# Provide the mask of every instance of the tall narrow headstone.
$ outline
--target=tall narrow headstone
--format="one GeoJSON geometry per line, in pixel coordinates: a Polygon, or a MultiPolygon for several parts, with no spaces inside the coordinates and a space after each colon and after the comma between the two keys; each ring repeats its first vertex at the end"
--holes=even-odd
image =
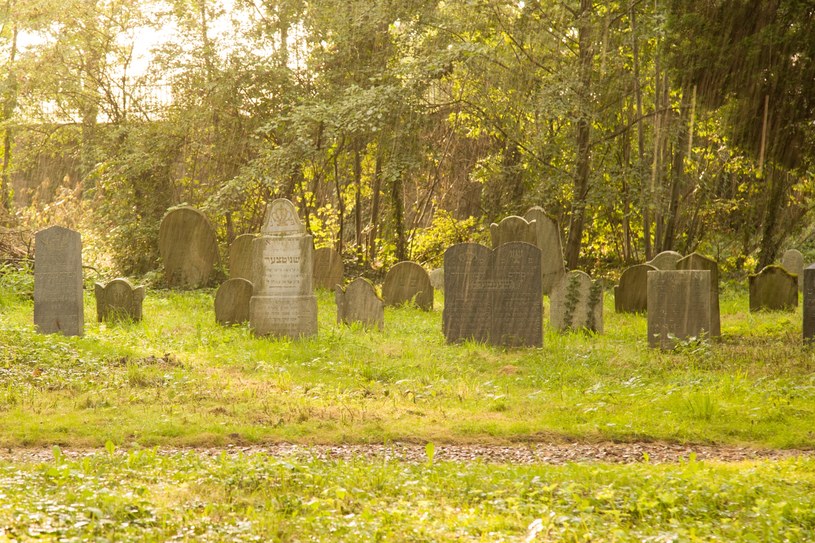
{"type": "Polygon", "coordinates": [[[335,298],[337,306],[337,322],[347,324],[354,322],[359,322],[366,326],[373,327],[383,330],[384,326],[384,301],[378,296],[372,283],[365,278],[357,278],[344,289],[339,285],[335,285],[335,298]]]}
{"type": "Polygon", "coordinates": [[[82,249],[81,237],[78,232],[58,226],[53,226],[35,233],[34,302],[34,324],[40,333],[61,333],[67,336],[82,336],[84,331],[83,282],[81,253],[82,249]]]}
{"type": "Polygon", "coordinates": [[[217,323],[225,325],[245,323],[249,321],[250,311],[250,303],[253,293],[253,284],[249,281],[243,278],[234,278],[226,281],[220,286],[216,293],[214,304],[215,315],[217,323]]]}
{"type": "Polygon", "coordinates": [[[276,199],[268,205],[260,237],[253,241],[254,276],[254,293],[250,301],[250,325],[256,335],[270,335],[296,338],[317,334],[317,302],[312,283],[313,261],[313,246],[311,236],[306,233],[293,204],[285,199],[276,199]]]}
{"type": "Polygon", "coordinates": [[[539,205],[529,209],[525,215],[526,221],[533,222],[536,233],[536,244],[541,252],[542,293],[546,295],[550,295],[554,287],[565,274],[565,269],[560,232],[557,222],[553,219],[539,205]]]}
{"type": "Polygon", "coordinates": [[[443,267],[442,267],[431,270],[429,274],[430,281],[434,289],[443,292],[444,290],[444,271],[443,267]]]}
{"type": "Polygon", "coordinates": [[[214,228],[204,214],[192,207],[184,206],[169,210],[162,220],[159,231],[159,250],[164,266],[166,283],[171,287],[182,288],[197,288],[206,284],[209,280],[218,257],[217,241],[214,228]]]}
{"type": "Polygon", "coordinates": [[[433,309],[433,288],[428,274],[424,268],[415,262],[404,261],[398,263],[388,270],[383,282],[382,295],[387,306],[396,306],[411,302],[421,309],[428,311],[433,309]]]}
{"type": "Polygon", "coordinates": [[[797,275],[798,287],[799,291],[803,289],[803,275],[805,263],[804,258],[801,252],[795,249],[786,250],[781,259],[781,266],[786,269],[789,273],[797,275]]]}
{"type": "Polygon", "coordinates": [[[677,262],[677,270],[687,271],[696,270],[705,270],[710,271],[710,280],[709,284],[710,288],[710,328],[709,332],[711,337],[717,337],[721,336],[720,327],[719,282],[718,263],[714,260],[697,253],[693,253],[684,257],[677,262]]]}
{"type": "Polygon", "coordinates": [[[615,311],[618,313],[643,313],[647,311],[647,273],[659,269],[649,264],[639,264],[630,267],[625,270],[621,276],[619,285],[615,286],[614,291],[615,311]]]}
{"type": "Polygon", "coordinates": [[[142,321],[142,307],[145,296],[145,286],[134,287],[130,281],[124,278],[116,278],[105,285],[101,283],[95,283],[95,294],[97,310],[97,322],[122,320],[142,321]]]}
{"type": "Polygon", "coordinates": [[[780,266],[771,265],[764,268],[757,274],[749,276],[749,305],[750,311],[771,310],[781,310],[794,311],[798,304],[798,277],[780,266]]]}
{"type": "Polygon", "coordinates": [[[505,243],[521,241],[536,245],[537,243],[537,234],[534,223],[527,221],[525,218],[517,216],[507,216],[498,223],[492,223],[490,226],[490,232],[493,249],[505,243]]]}
{"type": "Polygon", "coordinates": [[[505,346],[542,346],[542,293],[540,287],[540,252],[534,245],[522,242],[510,242],[499,246],[493,251],[481,245],[469,243],[454,245],[445,252],[444,262],[445,276],[445,307],[443,313],[443,331],[447,341],[452,342],[469,339],[505,346]]]}
{"type": "Polygon", "coordinates": [[[236,237],[230,246],[229,255],[229,275],[230,279],[242,278],[252,282],[253,264],[253,242],[256,237],[254,234],[243,234],[236,237]]]}
{"type": "Polygon", "coordinates": [[[342,283],[344,272],[344,266],[341,255],[334,249],[329,247],[325,247],[314,250],[314,265],[313,276],[314,288],[318,288],[328,290],[333,290],[335,286],[342,283]]]}
{"type": "Polygon", "coordinates": [[[645,263],[654,267],[659,270],[666,271],[676,270],[677,262],[683,258],[681,254],[675,251],[663,251],[658,254],[651,260],[645,263]]]}
{"type": "Polygon", "coordinates": [[[589,275],[582,271],[576,270],[566,273],[555,286],[551,294],[550,315],[550,326],[562,331],[569,330],[586,330],[599,333],[603,333],[603,289],[599,281],[593,281],[589,275]]]}
{"type": "Polygon", "coordinates": [[[709,333],[712,325],[711,321],[712,313],[711,309],[710,282],[711,272],[706,270],[696,271],[648,271],[648,286],[647,330],[649,346],[665,349],[673,349],[678,341],[693,338],[700,338],[709,333]]]}
{"type": "Polygon", "coordinates": [[[815,342],[815,264],[805,267],[803,275],[804,279],[803,294],[803,337],[805,345],[815,342]]]}

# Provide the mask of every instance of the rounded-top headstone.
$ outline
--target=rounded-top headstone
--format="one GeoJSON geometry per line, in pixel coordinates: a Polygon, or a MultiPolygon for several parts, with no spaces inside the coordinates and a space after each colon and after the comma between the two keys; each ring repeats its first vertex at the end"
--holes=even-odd
{"type": "Polygon", "coordinates": [[[749,276],[749,305],[750,311],[769,310],[781,310],[794,311],[798,304],[798,278],[782,266],[771,265],[762,269],[758,274],[749,276]]]}
{"type": "Polygon", "coordinates": [[[219,288],[215,296],[214,305],[216,320],[219,324],[239,324],[249,321],[249,314],[250,300],[253,294],[253,286],[251,282],[242,278],[234,278],[226,281],[219,288]]]}
{"type": "Polygon", "coordinates": [[[667,271],[676,270],[676,263],[684,257],[681,254],[675,251],[663,251],[658,254],[651,260],[646,263],[662,271],[667,271]]]}
{"type": "Polygon", "coordinates": [[[536,244],[541,252],[542,291],[546,295],[550,295],[554,287],[565,274],[565,269],[560,232],[557,222],[551,217],[539,206],[534,206],[526,212],[525,219],[534,225],[537,237],[536,244]]]}
{"type": "Polygon", "coordinates": [[[315,249],[313,259],[313,282],[314,288],[319,288],[329,290],[342,283],[344,272],[344,266],[341,255],[334,249],[329,247],[322,247],[324,248],[315,249]]]}
{"type": "Polygon", "coordinates": [[[192,207],[185,206],[172,209],[165,215],[161,223],[159,233],[159,250],[164,265],[166,282],[170,287],[195,288],[205,285],[209,280],[218,257],[217,241],[214,228],[205,215],[192,207]]]}
{"type": "Polygon", "coordinates": [[[633,312],[634,313],[643,313],[647,311],[647,290],[648,272],[658,270],[658,268],[649,264],[640,264],[629,267],[621,274],[619,285],[614,288],[615,298],[615,311],[619,313],[633,312]]]}
{"type": "Polygon", "coordinates": [[[377,294],[373,284],[369,280],[362,278],[355,278],[344,290],[340,284],[335,285],[335,299],[337,306],[337,323],[346,323],[359,322],[366,326],[376,327],[381,331],[384,327],[384,302],[377,294]]]}
{"type": "Polygon", "coordinates": [[[490,226],[490,231],[493,249],[503,244],[517,241],[526,242],[537,246],[537,236],[534,221],[531,222],[522,217],[516,216],[507,216],[498,223],[492,223],[490,226]]]}
{"type": "Polygon", "coordinates": [[[561,331],[570,330],[586,330],[598,333],[603,333],[603,292],[602,285],[599,281],[595,281],[586,273],[580,270],[573,270],[564,274],[555,285],[550,296],[550,323],[552,327],[561,331]]]}
{"type": "Polygon", "coordinates": [[[253,280],[253,247],[252,242],[257,237],[253,234],[243,234],[236,237],[230,246],[229,257],[229,270],[230,278],[242,278],[251,281],[253,280]]]}
{"type": "Polygon", "coordinates": [[[429,277],[433,288],[442,292],[444,291],[444,268],[440,267],[433,270],[429,273],[429,277]]]}
{"type": "Polygon", "coordinates": [[[781,259],[781,266],[790,273],[797,275],[798,287],[799,291],[803,289],[803,273],[805,264],[803,256],[801,252],[795,249],[786,250],[781,259]]]}
{"type": "Polygon", "coordinates": [[[433,309],[433,288],[426,270],[418,264],[408,261],[396,263],[386,274],[383,285],[382,295],[387,306],[394,306],[413,301],[417,307],[428,311],[433,309]]]}
{"type": "Polygon", "coordinates": [[[98,322],[121,319],[130,319],[134,321],[142,321],[142,303],[145,297],[145,286],[135,287],[130,281],[124,278],[117,278],[104,285],[100,283],[95,283],[95,293],[97,308],[97,318],[98,322]]]}

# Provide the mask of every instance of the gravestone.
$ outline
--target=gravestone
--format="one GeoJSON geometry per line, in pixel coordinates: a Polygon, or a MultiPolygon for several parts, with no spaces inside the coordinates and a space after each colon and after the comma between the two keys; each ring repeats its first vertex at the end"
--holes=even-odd
{"type": "Polygon", "coordinates": [[[710,280],[712,273],[705,269],[692,271],[648,271],[648,285],[647,330],[649,346],[664,349],[673,349],[679,340],[686,340],[690,338],[699,338],[709,334],[712,325],[711,296],[710,280]]]}
{"type": "Polygon", "coordinates": [[[356,278],[344,290],[338,283],[335,287],[335,298],[337,306],[337,322],[347,324],[354,322],[361,322],[364,326],[375,327],[382,331],[384,327],[384,301],[378,296],[372,283],[365,278],[356,278]]]}
{"type": "Polygon", "coordinates": [[[783,255],[781,261],[781,266],[788,271],[788,272],[797,276],[798,287],[799,291],[803,289],[803,275],[805,264],[804,258],[801,252],[795,249],[789,249],[783,255]]]}
{"type": "Polygon", "coordinates": [[[123,320],[142,321],[142,307],[145,296],[145,286],[134,287],[128,279],[118,278],[109,282],[105,285],[99,282],[95,283],[95,294],[97,310],[97,322],[123,320]]]}
{"type": "Polygon", "coordinates": [[[314,265],[313,276],[314,288],[332,290],[337,285],[341,285],[343,280],[344,270],[344,266],[341,255],[334,249],[329,247],[325,247],[314,250],[314,265]]]}
{"type": "Polygon", "coordinates": [[[647,264],[639,264],[627,268],[620,277],[620,283],[614,289],[615,311],[618,313],[643,313],[647,311],[647,284],[648,278],[647,273],[658,269],[657,267],[647,264]]]}
{"type": "Polygon", "coordinates": [[[82,336],[84,329],[83,294],[83,280],[81,255],[82,247],[80,233],[57,225],[36,232],[35,239],[34,297],[34,323],[38,332],[47,334],[59,332],[67,336],[82,336]]]}
{"type": "Polygon", "coordinates": [[[312,274],[313,270],[313,250],[312,237],[306,233],[293,204],[285,199],[277,199],[270,203],[267,208],[261,235],[253,241],[254,279],[254,292],[251,298],[249,315],[250,325],[256,335],[263,336],[269,335],[295,338],[317,334],[317,300],[313,290],[312,274]]]}
{"type": "Polygon", "coordinates": [[[433,269],[429,274],[430,282],[434,289],[443,292],[444,290],[444,267],[433,269]]]}
{"type": "Polygon", "coordinates": [[[176,288],[198,288],[208,283],[218,256],[218,247],[214,228],[204,214],[192,207],[184,206],[169,210],[162,220],[159,231],[159,249],[165,272],[165,279],[168,286],[176,288]]]}
{"type": "Polygon", "coordinates": [[[794,311],[798,304],[798,277],[780,266],[771,265],[764,268],[757,274],[749,276],[749,305],[750,311],[771,310],[781,310],[794,311]]]}
{"type": "Polygon", "coordinates": [[[510,242],[499,246],[493,250],[479,244],[469,243],[457,244],[446,250],[444,257],[445,283],[445,305],[443,313],[443,331],[447,342],[453,342],[470,339],[495,345],[510,346],[542,346],[542,299],[539,249],[533,245],[522,242],[510,242]]]}
{"type": "Polygon", "coordinates": [[[709,284],[710,288],[710,328],[709,333],[711,337],[720,337],[720,317],[719,294],[719,280],[718,265],[716,261],[697,253],[693,253],[677,261],[677,270],[687,271],[696,270],[706,270],[711,272],[709,284]]]}
{"type": "Polygon", "coordinates": [[[663,251],[658,254],[651,260],[645,263],[654,267],[659,270],[666,271],[676,270],[677,262],[683,258],[681,254],[675,251],[663,251]]]}
{"type": "Polygon", "coordinates": [[[236,237],[230,246],[229,255],[229,275],[230,279],[242,278],[252,282],[253,264],[253,242],[256,237],[254,234],[243,234],[236,237]]]}
{"type": "Polygon", "coordinates": [[[529,222],[525,218],[517,216],[507,216],[498,223],[492,223],[490,226],[490,232],[493,249],[505,243],[523,241],[535,245],[537,244],[537,234],[534,223],[529,222]]]}
{"type": "Polygon", "coordinates": [[[804,268],[803,279],[803,337],[805,345],[815,342],[815,264],[804,268]]]}
{"type": "Polygon", "coordinates": [[[525,215],[526,220],[534,223],[536,234],[536,244],[541,253],[542,293],[549,296],[554,287],[565,274],[565,269],[560,232],[557,222],[546,214],[542,207],[536,206],[529,209],[525,215]]]}
{"type": "Polygon", "coordinates": [[[599,333],[603,333],[603,289],[599,281],[593,281],[589,275],[582,271],[576,270],[565,274],[553,289],[550,298],[550,326],[562,331],[569,330],[586,330],[599,333]]]}
{"type": "Polygon", "coordinates": [[[214,304],[216,322],[223,325],[240,324],[250,321],[250,303],[253,293],[253,284],[249,281],[243,278],[234,278],[226,281],[219,287],[216,293],[214,304]]]}
{"type": "Polygon", "coordinates": [[[429,311],[433,309],[433,290],[428,273],[418,264],[408,261],[404,261],[396,264],[388,271],[383,282],[382,295],[387,306],[397,306],[411,301],[422,310],[429,311]]]}

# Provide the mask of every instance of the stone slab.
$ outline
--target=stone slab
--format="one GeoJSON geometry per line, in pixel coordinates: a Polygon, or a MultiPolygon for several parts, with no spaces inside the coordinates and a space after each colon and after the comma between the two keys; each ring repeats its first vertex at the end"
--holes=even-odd
{"type": "Polygon", "coordinates": [[[328,247],[315,249],[314,254],[313,284],[315,289],[318,288],[328,290],[333,290],[336,285],[343,285],[344,265],[341,255],[335,249],[328,247]]]}
{"type": "Polygon", "coordinates": [[[216,322],[222,325],[242,324],[249,321],[249,313],[250,301],[253,295],[253,284],[249,281],[243,278],[235,278],[225,281],[217,290],[214,302],[214,306],[216,322]]]}
{"type": "Polygon", "coordinates": [[[619,285],[615,286],[614,292],[615,310],[618,313],[645,313],[647,310],[647,272],[657,270],[658,268],[649,264],[638,264],[628,268],[621,274],[619,285]]]}
{"type": "Polygon", "coordinates": [[[429,277],[432,285],[434,289],[443,292],[444,290],[444,268],[440,267],[433,270],[429,273],[429,277]]]}
{"type": "Polygon", "coordinates": [[[355,322],[360,322],[365,326],[378,328],[380,330],[384,330],[384,302],[377,294],[373,284],[365,278],[356,278],[344,289],[339,285],[335,285],[335,299],[337,306],[337,322],[341,324],[349,324],[355,322]]]}
{"type": "Polygon", "coordinates": [[[54,226],[38,231],[35,235],[34,303],[34,323],[38,332],[47,334],[58,333],[68,336],[81,336],[84,332],[83,280],[81,253],[82,249],[81,237],[78,232],[58,226],[54,226]]]}
{"type": "Polygon", "coordinates": [[[803,272],[804,274],[805,261],[802,253],[794,248],[786,251],[781,258],[781,266],[788,271],[788,272],[797,276],[798,286],[799,290],[803,290],[803,272]]]}
{"type": "Polygon", "coordinates": [[[676,270],[677,262],[683,258],[682,254],[675,251],[663,251],[658,254],[652,259],[646,263],[656,268],[656,269],[665,271],[676,270]]]}
{"type": "Polygon", "coordinates": [[[108,322],[122,320],[142,321],[142,311],[143,301],[145,297],[145,286],[136,287],[128,280],[124,278],[117,278],[105,284],[95,282],[95,294],[97,310],[97,322],[108,322]]]}
{"type": "Polygon", "coordinates": [[[805,267],[803,275],[804,280],[803,293],[803,339],[805,344],[810,344],[815,342],[815,264],[805,267]]]}
{"type": "Polygon", "coordinates": [[[511,242],[524,242],[537,245],[537,232],[534,222],[529,222],[525,218],[518,216],[507,216],[498,223],[492,223],[490,226],[490,232],[493,249],[503,244],[511,242]]]}
{"type": "Polygon", "coordinates": [[[697,253],[693,253],[684,257],[677,262],[677,270],[689,271],[696,270],[706,270],[711,272],[710,279],[710,308],[711,312],[710,321],[710,337],[717,337],[721,336],[720,327],[719,281],[718,263],[715,260],[697,253]]]}
{"type": "Polygon", "coordinates": [[[775,311],[794,311],[798,304],[798,277],[780,266],[771,265],[764,268],[757,274],[749,276],[749,307],[751,312],[764,310],[775,311]]]}
{"type": "Polygon", "coordinates": [[[414,303],[418,308],[428,311],[433,309],[433,288],[428,273],[423,267],[416,263],[408,261],[404,261],[396,264],[388,270],[383,283],[382,296],[387,306],[397,306],[407,303],[414,303]]]}
{"type": "Polygon", "coordinates": [[[603,290],[600,282],[592,280],[590,276],[583,271],[575,270],[565,274],[553,289],[550,298],[550,325],[559,331],[574,330],[584,330],[603,334],[603,290]]]}
{"type": "Polygon", "coordinates": [[[664,349],[673,349],[679,340],[686,340],[690,338],[700,338],[710,333],[712,313],[711,309],[710,282],[711,272],[707,270],[695,270],[691,271],[648,271],[648,285],[647,332],[649,346],[664,349]]]}
{"type": "Polygon", "coordinates": [[[208,283],[218,258],[218,250],[215,229],[205,215],[192,207],[184,206],[169,210],[162,220],[159,231],[159,250],[164,266],[165,280],[168,286],[175,288],[198,288],[208,283]]]}
{"type": "Polygon", "coordinates": [[[542,293],[546,295],[550,295],[554,287],[566,273],[559,227],[557,222],[546,213],[543,208],[536,206],[529,209],[525,215],[526,220],[533,224],[536,232],[536,244],[541,252],[542,293]]]}
{"type": "Polygon", "coordinates": [[[230,279],[243,278],[253,283],[253,271],[254,267],[253,258],[253,241],[257,236],[254,234],[243,234],[236,237],[230,246],[229,255],[229,275],[230,279]]]}

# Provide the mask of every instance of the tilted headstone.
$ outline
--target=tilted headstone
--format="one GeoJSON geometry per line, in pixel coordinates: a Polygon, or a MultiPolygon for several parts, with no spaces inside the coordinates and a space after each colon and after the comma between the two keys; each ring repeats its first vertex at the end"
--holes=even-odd
{"type": "Polygon", "coordinates": [[[599,281],[593,281],[589,275],[582,271],[576,270],[564,275],[553,289],[550,298],[550,326],[562,331],[569,330],[586,330],[599,333],[603,333],[603,289],[599,281]]]}
{"type": "Polygon", "coordinates": [[[658,254],[651,260],[645,263],[654,267],[659,270],[666,271],[676,270],[677,262],[683,258],[681,254],[675,251],[663,251],[658,254]]]}
{"type": "Polygon", "coordinates": [[[95,282],[95,293],[98,322],[122,320],[142,321],[142,307],[145,296],[145,286],[134,287],[129,280],[122,278],[117,278],[105,284],[95,282]]]}
{"type": "Polygon", "coordinates": [[[383,283],[382,296],[387,306],[396,306],[411,302],[421,309],[428,311],[433,309],[433,288],[428,274],[424,268],[418,264],[408,261],[398,263],[388,270],[383,283]]]}
{"type": "Polygon", "coordinates": [[[659,269],[649,264],[639,264],[630,267],[625,270],[621,276],[619,285],[615,286],[614,291],[615,311],[618,313],[643,313],[647,311],[647,273],[659,269]]]}
{"type": "Polygon", "coordinates": [[[445,305],[443,313],[443,331],[447,342],[453,342],[470,339],[503,346],[542,346],[542,294],[540,286],[540,251],[533,245],[522,242],[511,242],[501,245],[493,250],[479,244],[467,243],[452,246],[445,253],[444,259],[445,281],[445,305]]]}
{"type": "Polygon", "coordinates": [[[560,232],[557,222],[546,214],[542,207],[536,206],[529,209],[525,215],[526,221],[533,222],[537,239],[536,244],[541,252],[542,293],[549,296],[555,286],[565,274],[565,269],[560,232]]]}
{"type": "Polygon", "coordinates": [[[710,285],[711,272],[706,270],[694,271],[648,271],[648,286],[647,330],[649,346],[665,349],[673,349],[679,340],[686,340],[692,338],[699,338],[709,335],[712,324],[710,285]]]}
{"type": "Polygon", "coordinates": [[[805,264],[804,258],[801,252],[795,249],[786,250],[781,259],[781,266],[788,271],[788,272],[797,276],[798,286],[799,290],[803,290],[803,275],[805,264]]]}
{"type": "Polygon", "coordinates": [[[256,237],[254,234],[243,234],[236,237],[230,246],[229,255],[229,275],[230,279],[241,278],[252,282],[253,264],[253,242],[256,237]]]}
{"type": "Polygon", "coordinates": [[[82,336],[84,329],[83,282],[81,253],[82,249],[81,237],[78,232],[58,226],[53,226],[36,232],[35,241],[34,293],[34,324],[40,333],[61,333],[67,336],[82,336]]]}
{"type": "Polygon", "coordinates": [[[537,234],[535,224],[526,220],[525,218],[517,216],[507,216],[498,223],[492,223],[490,226],[490,232],[493,249],[505,243],[523,241],[535,245],[537,244],[537,234]]]}
{"type": "Polygon", "coordinates": [[[804,280],[803,293],[803,337],[804,343],[809,344],[815,342],[815,264],[805,267],[803,275],[804,280]]]}
{"type": "Polygon", "coordinates": [[[254,293],[250,301],[250,325],[256,335],[270,335],[296,338],[317,334],[317,300],[313,290],[312,274],[313,270],[313,250],[312,237],[306,233],[293,204],[285,199],[276,199],[268,205],[260,238],[253,240],[254,278],[254,293]]]}
{"type": "Polygon", "coordinates": [[[719,282],[718,263],[714,260],[697,253],[693,253],[684,257],[677,262],[677,270],[687,271],[696,270],[706,270],[711,272],[709,286],[710,284],[710,328],[709,333],[711,337],[717,337],[721,336],[720,327],[719,282]]]}
{"type": "Polygon", "coordinates": [[[365,278],[356,278],[344,290],[339,284],[335,286],[335,299],[337,306],[337,323],[349,324],[355,322],[359,322],[366,326],[373,327],[383,330],[384,326],[384,302],[377,294],[373,284],[365,278]]]}
{"type": "Polygon", "coordinates": [[[325,247],[314,250],[314,265],[313,276],[314,288],[333,290],[336,285],[341,285],[343,280],[344,270],[344,266],[341,255],[333,248],[325,247]]]}
{"type": "Polygon", "coordinates": [[[429,278],[434,289],[443,292],[444,290],[444,267],[433,269],[429,274],[429,278]]]}
{"type": "Polygon", "coordinates": [[[771,310],[781,310],[794,311],[798,304],[798,277],[780,266],[771,265],[764,268],[757,274],[749,276],[749,305],[750,311],[771,310]]]}
{"type": "Polygon", "coordinates": [[[250,303],[253,293],[253,284],[249,281],[243,278],[234,278],[226,281],[219,287],[216,293],[214,304],[216,322],[223,325],[238,324],[248,322],[250,317],[250,303]]]}
{"type": "Polygon", "coordinates": [[[218,256],[217,240],[213,226],[203,213],[191,207],[184,206],[169,210],[162,220],[159,231],[159,250],[164,266],[166,282],[168,286],[178,288],[198,288],[208,283],[218,256]]]}

